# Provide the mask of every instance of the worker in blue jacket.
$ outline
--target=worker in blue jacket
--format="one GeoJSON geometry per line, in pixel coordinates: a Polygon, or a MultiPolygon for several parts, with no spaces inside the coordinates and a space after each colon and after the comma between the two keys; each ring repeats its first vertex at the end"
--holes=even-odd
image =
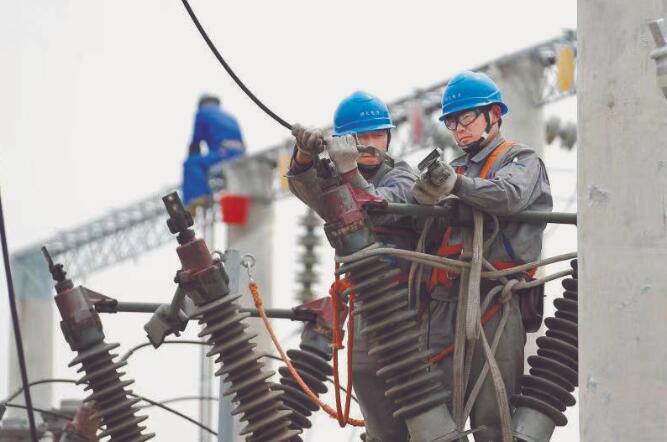
{"type": "Polygon", "coordinates": [[[245,147],[240,127],[235,117],[221,108],[219,98],[205,93],[199,100],[194,126],[193,135],[188,154],[183,166],[183,181],[182,186],[183,200],[186,207],[193,208],[199,205],[206,205],[210,204],[212,192],[208,183],[208,173],[210,168],[218,163],[242,156],[245,151],[245,147]],[[206,154],[202,152],[202,142],[206,142],[207,150],[206,154]]]}

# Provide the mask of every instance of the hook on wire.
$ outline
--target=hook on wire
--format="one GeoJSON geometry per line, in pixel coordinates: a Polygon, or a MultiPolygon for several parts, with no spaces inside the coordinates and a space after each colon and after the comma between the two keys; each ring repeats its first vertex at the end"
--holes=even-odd
{"type": "Polygon", "coordinates": [[[242,256],[241,262],[241,266],[245,267],[247,270],[248,275],[250,282],[254,281],[253,276],[252,278],[253,270],[253,269],[256,263],[256,259],[255,256],[249,253],[247,253],[242,256]]]}

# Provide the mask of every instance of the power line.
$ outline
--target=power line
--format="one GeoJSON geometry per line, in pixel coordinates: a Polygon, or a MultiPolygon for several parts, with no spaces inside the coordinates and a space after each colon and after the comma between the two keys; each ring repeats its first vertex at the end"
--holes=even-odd
{"type": "MultiPolygon", "coordinates": [[[[131,393],[129,395],[140,399],[148,403],[163,409],[184,419],[207,431],[212,434],[217,436],[217,432],[186,415],[159,402],[137,394],[131,393]]],[[[27,409],[28,411],[33,410],[54,414],[54,413],[37,408],[7,403],[7,401],[17,396],[25,389],[22,386],[18,391],[9,396],[9,398],[4,401],[0,402],[0,404],[10,407],[21,408],[27,409]]],[[[50,378],[48,379],[42,379],[29,384],[28,387],[34,385],[50,383],[64,383],[77,384],[77,380],[69,379],[50,378]]],[[[71,418],[67,416],[59,415],[60,416],[70,420],[71,418]]],[[[38,440],[36,437],[34,441],[38,440]]]]}
{"type": "MultiPolygon", "coordinates": [[[[184,396],[176,397],[168,399],[161,400],[160,403],[164,405],[170,403],[186,401],[194,400],[201,401],[219,401],[219,397],[211,396],[188,395],[190,396],[184,396]]],[[[139,408],[150,408],[154,406],[153,404],[147,404],[149,405],[144,405],[139,408]]]]}
{"type": "MultiPolygon", "coordinates": [[[[153,345],[149,342],[145,342],[137,345],[133,347],[124,354],[119,360],[119,362],[125,361],[131,356],[138,350],[153,345]]],[[[206,342],[193,340],[166,340],[161,344],[180,344],[203,345],[211,345],[206,342]]],[[[283,362],[281,358],[277,356],[266,353],[261,356],[271,359],[275,360],[282,363],[283,362]]],[[[339,386],[340,390],[347,394],[347,390],[343,386],[339,386]]],[[[352,397],[353,400],[358,403],[357,399],[353,394],[352,397]]],[[[329,378],[326,380],[332,383],[334,382],[329,378]]]]}
{"type": "Polygon", "coordinates": [[[180,417],[194,424],[210,433],[217,437],[218,433],[200,422],[180,412],[157,401],[154,401],[143,396],[138,395],[131,392],[129,395],[140,399],[153,405],[163,409],[180,417]]]}
{"type": "Polygon", "coordinates": [[[190,17],[208,46],[222,66],[226,71],[249,98],[267,114],[278,123],[289,130],[292,131],[292,126],[276,114],[259,100],[245,85],[226,62],[217,49],[203,28],[187,0],[181,0],[186,9],[190,17]]]}
{"type": "Polygon", "coordinates": [[[0,240],[2,244],[3,254],[3,259],[6,277],[6,282],[8,290],[11,314],[16,345],[17,349],[19,366],[22,383],[24,390],[24,397],[26,405],[31,436],[32,440],[38,442],[37,432],[31,398],[25,358],[19,320],[17,311],[16,300],[13,283],[9,260],[8,250],[4,217],[2,206],[2,199],[0,194],[0,240]]]}
{"type": "MultiPolygon", "coordinates": [[[[141,349],[153,345],[148,341],[137,345],[131,348],[124,354],[120,357],[119,362],[124,362],[137,351],[141,349]]],[[[205,342],[193,340],[165,340],[161,345],[168,344],[180,344],[203,345],[210,345],[205,342]]]]}
{"type": "MultiPolygon", "coordinates": [[[[76,384],[76,381],[70,379],[52,378],[50,379],[44,379],[32,382],[29,385],[30,387],[41,384],[58,383],[69,383],[76,384]]],[[[5,399],[0,402],[0,404],[7,403],[15,398],[22,393],[25,388],[21,387],[5,399]]]]}
{"type": "MultiPolygon", "coordinates": [[[[56,417],[70,421],[72,420],[72,416],[69,416],[59,413],[31,406],[30,408],[24,405],[7,403],[3,403],[1,404],[9,408],[15,408],[29,410],[27,411],[33,410],[39,412],[43,414],[47,414],[56,417]]],[[[36,441],[39,439],[33,439],[36,441]]]]}

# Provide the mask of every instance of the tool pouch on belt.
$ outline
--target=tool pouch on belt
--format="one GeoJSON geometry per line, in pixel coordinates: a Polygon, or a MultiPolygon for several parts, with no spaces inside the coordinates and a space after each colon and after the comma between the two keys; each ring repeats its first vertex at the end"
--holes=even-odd
{"type": "MultiPolygon", "coordinates": [[[[518,291],[520,310],[525,331],[528,333],[533,333],[538,331],[542,324],[544,312],[544,284],[518,291]]],[[[528,278],[527,281],[529,282],[535,278],[528,278]]]]}

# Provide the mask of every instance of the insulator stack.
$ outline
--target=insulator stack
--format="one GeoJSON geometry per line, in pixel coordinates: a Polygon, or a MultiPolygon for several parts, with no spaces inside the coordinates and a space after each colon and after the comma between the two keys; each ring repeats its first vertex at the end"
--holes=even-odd
{"type": "MultiPolygon", "coordinates": [[[[445,403],[450,393],[442,383],[443,374],[439,369],[428,368],[427,361],[432,356],[431,352],[420,349],[420,331],[417,324],[417,313],[407,306],[407,288],[402,287],[399,282],[400,269],[385,259],[374,257],[343,266],[337,272],[349,274],[354,286],[343,293],[345,297],[351,292],[356,292],[355,316],[360,315],[366,325],[359,332],[369,337],[370,354],[378,357],[380,368],[377,373],[387,382],[388,388],[385,393],[395,404],[394,417],[408,419],[445,403]]],[[[455,427],[443,421],[441,429],[455,427]]]]}
{"type": "Polygon", "coordinates": [[[565,289],[563,296],[554,300],[555,315],[545,320],[547,330],[544,336],[537,339],[537,354],[529,357],[528,362],[531,367],[529,373],[520,379],[521,393],[512,397],[512,404],[517,407],[513,417],[513,426],[517,440],[527,442],[548,442],[556,426],[563,426],[568,423],[564,412],[568,406],[573,406],[576,401],[572,393],[578,385],[578,286],[577,261],[573,260],[571,264],[573,271],[572,277],[563,280],[562,284],[565,289]]]}
{"type": "Polygon", "coordinates": [[[215,376],[225,375],[224,381],[232,385],[223,395],[233,395],[233,401],[237,403],[232,415],[242,415],[241,420],[247,421],[247,425],[239,434],[248,436],[246,440],[250,442],[289,441],[298,435],[300,431],[290,428],[292,411],[286,409],[281,401],[282,391],[270,390],[270,385],[267,381],[274,373],[263,369],[264,365],[260,360],[262,356],[253,349],[256,345],[250,341],[258,335],[246,332],[248,325],[243,322],[251,314],[238,312],[240,307],[237,302],[240,297],[229,294],[196,309],[194,316],[206,327],[199,333],[200,337],[208,337],[207,341],[212,347],[206,356],[217,357],[214,362],[223,364],[215,376]]]}
{"type": "Polygon", "coordinates": [[[118,370],[126,365],[126,361],[114,362],[116,355],[110,352],[120,345],[104,343],[105,336],[99,316],[92,304],[92,292],[82,286],[74,286],[71,280],[67,278],[63,265],[54,263],[46,248],[42,247],[42,251],[48,264],[50,272],[54,280],[57,294],[54,299],[62,319],[60,326],[66,340],[73,351],[79,355],[69,363],[69,368],[81,364],[79,371],[86,373],[76,384],[86,384],[86,389],[93,393],[83,401],[93,403],[95,412],[90,419],[100,419],[100,425],[105,429],[100,433],[99,438],[109,437],[108,442],[140,442],[152,439],[154,434],[141,434],[147,427],[140,425],[148,416],[137,416],[139,398],[131,397],[131,392],[128,388],[134,381],[121,379],[124,373],[118,370]]]}
{"type": "Polygon", "coordinates": [[[162,198],[169,215],[167,222],[170,232],[176,234],[179,246],[176,250],[181,264],[176,280],[197,307],[191,316],[204,326],[198,337],[205,337],[212,347],[206,356],[216,358],[214,362],[222,364],[215,376],[225,375],[223,381],[232,385],[222,394],[231,397],[236,404],[232,414],[241,415],[240,419],[248,423],[239,434],[251,442],[284,442],[292,440],[300,432],[289,428],[291,411],[286,410],[280,399],[282,392],[271,390],[268,380],[274,373],[264,369],[260,354],[255,351],[256,344],[250,341],[258,335],[246,332],[248,325],[244,322],[251,314],[240,312],[239,300],[240,296],[233,293],[229,286],[230,279],[220,258],[211,254],[205,242],[195,237],[192,217],[184,208],[177,193],[173,192],[162,198]]]}
{"type": "MultiPolygon", "coordinates": [[[[433,352],[422,349],[420,331],[417,320],[417,313],[408,306],[407,289],[401,282],[401,271],[390,259],[371,257],[343,265],[336,270],[337,275],[346,274],[353,286],[341,293],[343,300],[354,291],[357,301],[353,312],[361,318],[362,327],[354,332],[368,337],[369,355],[376,359],[378,367],[376,374],[386,382],[385,396],[394,403],[393,416],[405,420],[411,440],[417,442],[438,440],[444,442],[459,440],[461,436],[446,406],[449,391],[443,384],[443,371],[428,366],[428,361],[433,352]]],[[[327,237],[339,257],[346,257],[360,251],[378,247],[365,206],[386,203],[379,196],[358,190],[337,175],[331,161],[318,161],[317,174],[321,179],[322,194],[319,201],[327,237]]]]}
{"type": "Polygon", "coordinates": [[[321,220],[312,209],[309,209],[300,222],[305,228],[305,234],[299,238],[300,245],[304,247],[299,259],[303,265],[303,269],[298,276],[298,281],[303,286],[298,296],[301,303],[307,302],[315,298],[312,288],[313,285],[318,282],[318,276],[314,269],[318,262],[318,258],[315,252],[315,248],[320,245],[320,236],[316,233],[316,229],[321,225],[321,220]]]}
{"type": "MultiPolygon", "coordinates": [[[[329,362],[332,357],[333,317],[333,301],[329,296],[305,303],[296,307],[297,310],[308,311],[314,314],[314,320],[307,322],[302,330],[299,349],[291,349],[286,352],[289,359],[301,378],[315,395],[322,395],[328,391],[326,383],[328,376],[332,374],[332,368],[329,362]]],[[[278,383],[273,384],[272,389],[284,392],[282,399],[286,407],[293,411],[291,428],[301,430],[311,428],[310,416],[320,408],[299,386],[286,366],[280,366],[279,372],[281,376],[278,383]]],[[[340,323],[344,322],[347,312],[340,312],[339,319],[340,323]]]]}
{"type": "Polygon", "coordinates": [[[109,442],[140,442],[152,439],[154,434],[141,434],[146,427],[140,425],[148,416],[136,416],[138,399],[130,396],[132,392],[126,388],[135,382],[131,380],[120,380],[125,373],[117,371],[128,363],[124,362],[114,362],[113,359],[118,355],[110,353],[120,344],[107,344],[101,341],[93,346],[79,352],[78,356],[70,362],[69,367],[83,364],[77,372],[84,372],[85,376],[79,380],[76,384],[87,384],[85,390],[92,390],[92,394],[83,401],[86,402],[93,401],[96,412],[90,419],[100,418],[104,431],[99,434],[100,439],[109,436],[109,442]]]}
{"type": "MultiPolygon", "coordinates": [[[[328,390],[326,385],[327,377],[333,372],[329,362],[331,355],[321,351],[314,347],[302,344],[299,350],[293,349],[287,351],[287,355],[298,373],[309,388],[317,395],[325,394],[328,390]]],[[[285,392],[281,401],[294,412],[291,417],[292,421],[290,428],[302,430],[312,426],[309,419],[313,412],[317,411],[319,407],[304,393],[294,379],[286,366],[280,366],[279,371],[281,376],[278,384],[274,384],[272,389],[285,392]]]]}

